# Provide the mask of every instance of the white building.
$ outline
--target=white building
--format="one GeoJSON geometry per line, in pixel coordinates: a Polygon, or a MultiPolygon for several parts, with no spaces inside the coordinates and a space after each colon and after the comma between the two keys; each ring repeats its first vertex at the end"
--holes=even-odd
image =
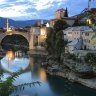
{"type": "Polygon", "coordinates": [[[67,40],[68,40],[69,44],[68,42],[68,51],[71,53],[73,53],[74,50],[79,50],[83,48],[83,35],[84,33],[93,31],[92,28],[91,28],[88,26],[78,26],[74,27],[68,27],[67,29],[63,30],[64,35],[64,39],[67,40]]]}
{"type": "Polygon", "coordinates": [[[96,50],[96,32],[92,31],[88,31],[90,32],[83,32],[82,36],[83,40],[83,49],[88,50],[96,50]]]}

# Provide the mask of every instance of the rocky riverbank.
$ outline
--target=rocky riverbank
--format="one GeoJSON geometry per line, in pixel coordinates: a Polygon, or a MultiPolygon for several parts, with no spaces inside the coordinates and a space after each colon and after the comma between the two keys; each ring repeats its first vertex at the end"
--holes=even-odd
{"type": "Polygon", "coordinates": [[[58,62],[57,58],[51,56],[47,56],[49,57],[45,60],[47,61],[42,64],[46,70],[48,74],[49,73],[50,75],[54,75],[61,76],[68,79],[69,80],[71,80],[73,82],[77,82],[88,87],[96,89],[96,74],[95,76],[96,71],[94,69],[96,68],[92,68],[94,67],[83,63],[78,63],[71,60],[65,59],[64,58],[62,62],[58,62]]]}

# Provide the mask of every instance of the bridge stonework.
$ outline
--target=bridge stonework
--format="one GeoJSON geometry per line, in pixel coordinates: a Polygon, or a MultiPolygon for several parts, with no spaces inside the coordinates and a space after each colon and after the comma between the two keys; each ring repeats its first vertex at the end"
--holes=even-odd
{"type": "Polygon", "coordinates": [[[29,44],[29,50],[33,49],[33,37],[30,33],[26,32],[27,33],[23,32],[20,32],[16,31],[14,32],[10,32],[0,33],[0,45],[1,47],[1,43],[4,37],[8,36],[6,35],[18,34],[24,37],[25,37],[26,41],[27,40],[29,44]]]}

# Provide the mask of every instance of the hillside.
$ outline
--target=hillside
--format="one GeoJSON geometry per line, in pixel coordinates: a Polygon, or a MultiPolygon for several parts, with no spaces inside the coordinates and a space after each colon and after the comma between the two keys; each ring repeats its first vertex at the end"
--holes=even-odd
{"type": "MultiPolygon", "coordinates": [[[[29,26],[33,26],[36,22],[40,22],[42,20],[38,19],[32,20],[20,21],[16,21],[11,19],[7,19],[9,20],[9,26],[12,26],[16,28],[17,27],[22,27],[29,26]]],[[[0,29],[2,27],[6,27],[6,18],[0,17],[0,29]]],[[[48,22],[48,20],[44,20],[44,22],[48,22]]]]}

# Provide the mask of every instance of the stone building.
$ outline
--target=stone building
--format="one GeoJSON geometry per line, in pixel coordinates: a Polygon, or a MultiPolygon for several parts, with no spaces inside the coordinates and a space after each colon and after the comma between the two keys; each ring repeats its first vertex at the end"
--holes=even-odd
{"type": "Polygon", "coordinates": [[[61,8],[63,9],[58,9],[55,13],[54,19],[51,19],[50,22],[50,27],[53,27],[56,21],[58,20],[62,20],[66,22],[68,23],[66,24],[70,24],[68,25],[72,26],[77,18],[75,17],[68,17],[68,12],[67,8],[65,9],[61,8]]]}
{"type": "Polygon", "coordinates": [[[91,30],[87,32],[83,32],[82,36],[83,40],[83,49],[86,50],[96,50],[96,32],[92,30],[91,32],[91,30]]]}
{"type": "Polygon", "coordinates": [[[31,40],[31,46],[32,48],[30,49],[33,49],[37,46],[44,46],[45,44],[45,42],[47,34],[47,27],[32,27],[30,30],[31,38],[30,42],[31,40]]]}
{"type": "MultiPolygon", "coordinates": [[[[67,29],[63,30],[64,35],[64,39],[67,40],[68,40],[68,43],[69,41],[67,48],[68,46],[67,50],[68,48],[68,52],[73,53],[74,53],[74,50],[78,50],[85,49],[85,47],[84,49],[85,45],[87,50],[88,43],[90,38],[90,43],[91,41],[90,37],[91,39],[92,37],[93,35],[92,33],[94,33],[93,32],[92,28],[91,28],[88,26],[77,26],[75,27],[68,27],[67,29]],[[89,36],[88,34],[89,34],[90,34],[89,36]]],[[[90,45],[90,49],[92,49],[93,45],[90,45]]]]}
{"type": "Polygon", "coordinates": [[[55,19],[60,19],[66,17],[68,17],[68,12],[66,7],[66,10],[62,8],[63,9],[58,9],[55,13],[55,19]]]}

